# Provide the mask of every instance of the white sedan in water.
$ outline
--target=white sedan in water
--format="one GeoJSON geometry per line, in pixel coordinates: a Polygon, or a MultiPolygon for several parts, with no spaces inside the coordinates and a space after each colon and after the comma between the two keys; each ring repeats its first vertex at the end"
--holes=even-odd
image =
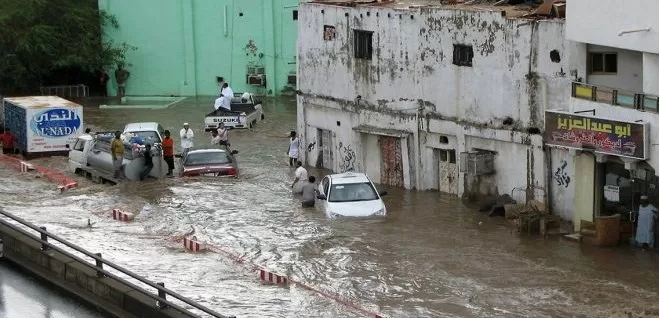
{"type": "Polygon", "coordinates": [[[367,175],[363,173],[346,172],[345,173],[329,175],[323,178],[318,187],[318,196],[316,197],[322,201],[327,215],[332,218],[341,216],[352,217],[359,217],[382,216],[386,216],[386,208],[381,197],[387,194],[386,192],[378,193],[373,183],[367,175]]]}

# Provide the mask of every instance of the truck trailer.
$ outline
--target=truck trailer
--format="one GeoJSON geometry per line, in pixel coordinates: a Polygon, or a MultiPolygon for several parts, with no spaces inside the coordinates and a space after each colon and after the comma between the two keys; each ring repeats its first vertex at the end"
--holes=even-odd
{"type": "Polygon", "coordinates": [[[67,156],[68,152],[66,145],[75,141],[83,133],[83,106],[56,96],[31,96],[27,97],[19,97],[3,98],[4,128],[9,129],[16,138],[15,146],[26,159],[58,155],[67,156]]]}

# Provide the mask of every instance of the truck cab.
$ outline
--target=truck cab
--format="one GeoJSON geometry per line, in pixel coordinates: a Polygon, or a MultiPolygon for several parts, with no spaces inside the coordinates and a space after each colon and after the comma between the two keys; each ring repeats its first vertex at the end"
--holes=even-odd
{"type": "Polygon", "coordinates": [[[83,134],[75,139],[74,143],[66,146],[69,150],[69,166],[70,170],[74,173],[87,166],[87,157],[84,155],[91,149],[94,137],[88,134],[83,134]]]}
{"type": "Polygon", "coordinates": [[[123,132],[124,134],[129,133],[141,138],[146,143],[153,145],[162,143],[164,136],[164,128],[159,123],[155,122],[143,122],[139,123],[130,123],[126,125],[123,132]]]}

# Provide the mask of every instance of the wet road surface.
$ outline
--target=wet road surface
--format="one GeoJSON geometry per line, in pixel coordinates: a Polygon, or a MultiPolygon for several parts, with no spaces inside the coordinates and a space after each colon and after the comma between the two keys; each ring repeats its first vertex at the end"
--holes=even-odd
{"type": "MultiPolygon", "coordinates": [[[[129,182],[113,187],[81,183],[82,187],[61,195],[48,183],[29,175],[19,175],[0,164],[0,206],[107,257],[155,281],[162,281],[167,286],[222,313],[246,317],[363,317],[345,306],[294,285],[284,288],[260,284],[255,273],[219,253],[188,254],[170,238],[192,233],[201,240],[240,253],[247,260],[345,298],[363,307],[390,317],[627,317],[626,310],[640,314],[659,305],[659,254],[626,248],[607,249],[584,246],[554,238],[546,239],[520,236],[502,219],[488,217],[466,208],[456,199],[433,192],[412,192],[388,187],[389,196],[384,197],[389,215],[383,220],[329,220],[319,208],[303,209],[289,191],[294,172],[286,164],[287,133],[295,127],[295,105],[292,97],[266,101],[265,108],[266,119],[250,131],[231,131],[232,148],[239,150],[238,160],[242,176],[236,180],[203,181],[172,179],[143,182],[129,182]],[[139,213],[133,223],[118,223],[108,216],[112,207],[139,213]],[[90,229],[85,227],[89,217],[96,224],[90,229]]],[[[212,106],[212,98],[208,97],[162,110],[101,110],[95,107],[85,107],[85,122],[97,130],[121,130],[126,122],[159,121],[176,138],[182,122],[189,122],[196,135],[195,145],[209,144],[208,134],[203,133],[203,116],[212,106]]],[[[58,169],[66,169],[66,159],[50,158],[34,161],[58,169]]],[[[310,174],[323,175],[311,168],[310,174]]],[[[92,106],[102,102],[89,101],[92,106]]]]}
{"type": "Polygon", "coordinates": [[[77,301],[73,300],[52,287],[44,284],[29,277],[27,273],[19,271],[14,267],[0,261],[0,317],[5,318],[97,318],[105,317],[101,314],[77,301]]]}

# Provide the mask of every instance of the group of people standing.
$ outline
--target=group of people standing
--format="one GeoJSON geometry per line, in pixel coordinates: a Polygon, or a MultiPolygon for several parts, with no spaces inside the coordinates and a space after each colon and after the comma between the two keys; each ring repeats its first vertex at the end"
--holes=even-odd
{"type": "Polygon", "coordinates": [[[302,205],[304,207],[314,207],[317,193],[315,181],[316,181],[315,176],[309,176],[308,172],[299,159],[300,149],[300,140],[295,131],[291,131],[289,137],[289,144],[287,152],[289,159],[289,165],[292,167],[296,167],[294,180],[291,186],[293,193],[301,195],[302,205]]]}
{"type": "MultiPolygon", "coordinates": [[[[115,137],[112,141],[110,146],[113,165],[114,171],[114,178],[119,179],[123,178],[122,172],[124,155],[126,150],[124,142],[121,137],[122,137],[121,131],[115,131],[115,137]]],[[[151,150],[152,146],[147,143],[142,151],[142,155],[144,156],[144,166],[139,176],[140,180],[145,180],[148,176],[153,168],[153,153],[151,150]]],[[[164,133],[167,135],[167,132],[164,133]]]]}

